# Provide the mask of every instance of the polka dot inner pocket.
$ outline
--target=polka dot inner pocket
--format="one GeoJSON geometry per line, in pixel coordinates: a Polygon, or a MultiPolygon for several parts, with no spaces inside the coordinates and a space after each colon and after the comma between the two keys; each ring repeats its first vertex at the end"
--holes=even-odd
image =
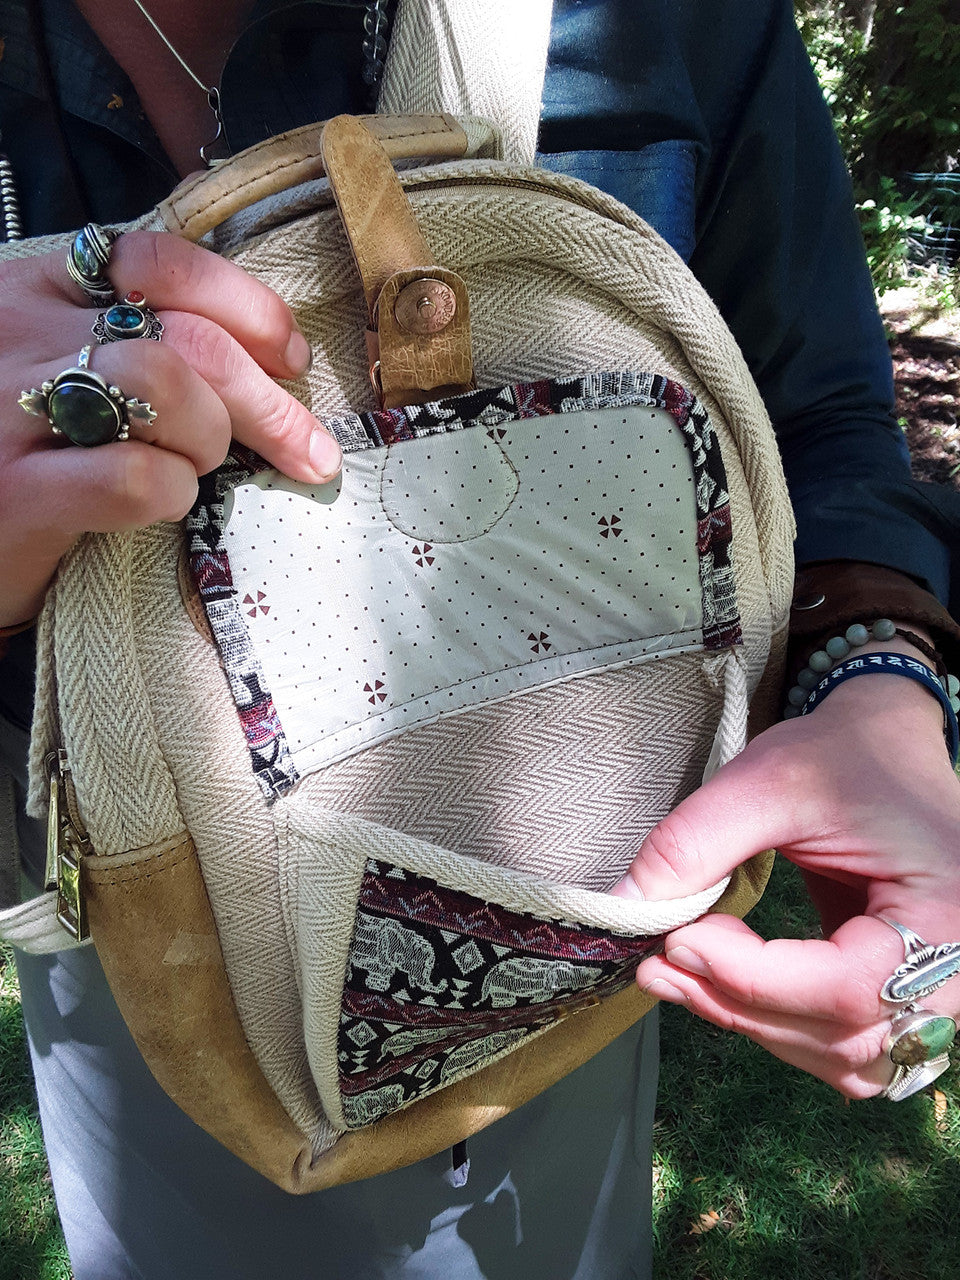
{"type": "Polygon", "coordinates": [[[251,454],[235,450],[222,468],[203,480],[197,505],[188,520],[192,572],[218,645],[260,786],[268,797],[282,794],[302,778],[417,726],[573,679],[645,662],[668,653],[724,649],[740,640],[730,554],[730,510],[720,450],[704,406],[681,386],[659,375],[627,372],[502,387],[402,409],[348,415],[325,422],[345,450],[343,472],[334,483],[312,487],[292,482],[251,454]]]}

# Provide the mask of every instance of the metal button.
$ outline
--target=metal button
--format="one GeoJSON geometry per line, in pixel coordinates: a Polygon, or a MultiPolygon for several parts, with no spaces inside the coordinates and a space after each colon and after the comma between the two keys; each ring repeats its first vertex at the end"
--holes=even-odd
{"type": "Polygon", "coordinates": [[[791,607],[795,611],[808,611],[816,608],[825,603],[826,597],[822,592],[810,591],[805,592],[801,590],[793,598],[791,607]]]}
{"type": "Polygon", "coordinates": [[[421,335],[435,334],[446,328],[455,316],[457,306],[455,293],[451,287],[439,280],[427,278],[414,281],[404,287],[399,294],[394,305],[394,315],[399,325],[411,333],[421,335]]]}

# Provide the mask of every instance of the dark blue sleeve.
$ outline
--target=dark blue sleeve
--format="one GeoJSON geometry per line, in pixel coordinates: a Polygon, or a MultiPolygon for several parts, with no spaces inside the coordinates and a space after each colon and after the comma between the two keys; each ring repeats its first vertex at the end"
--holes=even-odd
{"type": "Polygon", "coordinates": [[[690,265],[717,303],[740,344],[776,427],[798,522],[797,562],[842,559],[872,561],[909,574],[947,602],[951,545],[958,540],[960,500],[951,492],[911,480],[904,436],[894,416],[891,360],[868,273],[845,165],[787,0],[557,0],[547,87],[543,150],[590,146],[633,150],[672,138],[691,143],[697,152],[695,225],[690,265]]]}

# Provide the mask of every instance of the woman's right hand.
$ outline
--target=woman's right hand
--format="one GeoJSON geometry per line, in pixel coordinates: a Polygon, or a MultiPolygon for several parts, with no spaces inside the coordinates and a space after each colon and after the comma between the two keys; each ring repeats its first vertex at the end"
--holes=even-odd
{"type": "Polygon", "coordinates": [[[300,377],[310,365],[310,351],[285,301],[233,263],[168,233],[130,232],[113,243],[108,273],[118,297],[138,289],[165,325],[162,341],[135,339],[94,346],[89,369],[155,409],[157,419],[148,426],[131,428],[130,439],[89,448],[75,446],[54,435],[46,417],[27,414],[18,404],[19,395],[75,365],[99,311],[68,277],[62,252],[8,261],[0,267],[0,627],[15,625],[36,615],[60,559],[82,533],[124,530],[182,518],[196,499],[198,478],[224,461],[232,436],[296,480],[315,484],[331,480],[340,469],[340,449],[304,406],[273,380],[300,377]]]}

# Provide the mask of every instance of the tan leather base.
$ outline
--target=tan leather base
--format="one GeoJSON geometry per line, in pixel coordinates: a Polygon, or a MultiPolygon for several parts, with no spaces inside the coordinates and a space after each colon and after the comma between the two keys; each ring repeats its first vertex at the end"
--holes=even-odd
{"type": "MultiPolygon", "coordinates": [[[[270,1088],[247,1044],[229,985],[215,924],[192,840],[185,833],[168,842],[126,854],[86,858],[81,866],[91,932],[117,1004],[150,1070],[166,1093],[198,1124],[241,1159],[287,1192],[302,1194],[413,1164],[468,1138],[532,1098],[592,1057],[648,1011],[654,1002],[634,987],[575,1013],[493,1065],[362,1130],[351,1132],[313,1161],[308,1138],[298,1130],[270,1088]]],[[[716,909],[742,915],[757,901],[769,873],[773,854],[762,854],[737,871],[716,909]]]]}
{"type": "Polygon", "coordinates": [[[229,985],[216,929],[192,840],[185,833],[169,842],[127,854],[85,858],[81,867],[92,937],[118,1007],[144,1059],[161,1087],[191,1118],[236,1155],[278,1185],[295,1190],[310,1162],[310,1145],[294,1125],[270,1089],[245,1040],[229,985]]]}

